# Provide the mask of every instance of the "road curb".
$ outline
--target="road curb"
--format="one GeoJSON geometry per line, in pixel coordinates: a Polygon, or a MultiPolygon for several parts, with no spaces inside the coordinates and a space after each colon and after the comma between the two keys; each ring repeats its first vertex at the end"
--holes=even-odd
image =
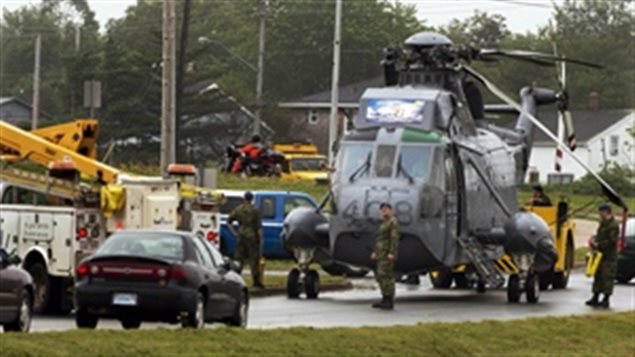
{"type": "MultiPolygon", "coordinates": [[[[265,297],[282,295],[286,295],[286,288],[278,287],[280,288],[274,288],[256,289],[250,288],[249,292],[251,297],[265,297]]],[[[344,283],[330,284],[325,284],[320,286],[320,292],[328,292],[349,290],[353,288],[353,284],[349,281],[344,283]]]]}

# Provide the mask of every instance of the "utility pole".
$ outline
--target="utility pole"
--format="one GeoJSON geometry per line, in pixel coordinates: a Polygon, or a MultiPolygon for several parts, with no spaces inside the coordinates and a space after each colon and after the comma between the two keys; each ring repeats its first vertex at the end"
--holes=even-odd
{"type": "Polygon", "coordinates": [[[176,29],[175,18],[175,0],[164,0],[163,5],[163,37],[162,100],[161,135],[160,163],[162,176],[167,176],[167,169],[169,165],[175,162],[175,139],[174,135],[175,119],[175,36],[176,29]]]}
{"type": "Polygon", "coordinates": [[[176,83],[175,116],[175,125],[174,129],[175,133],[175,162],[184,162],[183,153],[179,144],[180,142],[180,132],[182,116],[182,108],[183,96],[184,80],[186,61],[187,57],[186,56],[188,41],[191,0],[185,0],[183,4],[183,10],[179,44],[177,64],[176,83]]]}
{"type": "Polygon", "coordinates": [[[32,108],[32,121],[31,130],[35,130],[38,126],[38,122],[40,111],[40,73],[41,51],[41,36],[39,33],[36,38],[35,49],[35,55],[34,72],[33,85],[32,108]]]}
{"type": "Polygon", "coordinates": [[[267,5],[266,0],[261,0],[259,14],[260,19],[259,34],[259,47],[258,54],[257,73],[256,96],[256,105],[254,126],[253,131],[254,135],[260,134],[261,118],[261,109],[263,105],[262,98],[263,87],[264,65],[265,42],[266,20],[267,5]]]}
{"type": "Polygon", "coordinates": [[[334,156],[334,144],[337,138],[338,122],[339,82],[340,60],[341,32],[342,0],[336,0],[335,20],[333,62],[330,112],[329,131],[329,141],[328,154],[329,164],[333,164],[334,156]]]}
{"type": "Polygon", "coordinates": [[[79,53],[81,44],[81,25],[79,24],[75,24],[75,52],[78,53],[79,53]]]}

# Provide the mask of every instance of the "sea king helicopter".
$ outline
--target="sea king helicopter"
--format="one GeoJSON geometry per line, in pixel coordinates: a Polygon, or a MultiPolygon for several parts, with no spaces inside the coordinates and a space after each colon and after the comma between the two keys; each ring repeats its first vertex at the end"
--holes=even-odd
{"type": "Polygon", "coordinates": [[[441,34],[425,32],[410,36],[402,46],[385,49],[383,62],[385,87],[367,89],[361,98],[353,129],[339,141],[329,192],[318,209],[296,208],[286,217],[282,238],[297,260],[300,268],[289,271],[287,287],[288,297],[297,298],[303,288],[308,298],[317,298],[319,291],[319,274],[308,265],[316,261],[329,275],[364,275],[376,264],[370,257],[381,221],[379,207],[382,202],[389,202],[399,223],[400,239],[395,270],[397,275],[419,274],[443,268],[467,267],[479,290],[503,287],[506,278],[496,269],[494,262],[505,255],[512,259],[519,270],[509,276],[507,284],[508,299],[515,303],[524,292],[529,303],[538,301],[539,275],[553,268],[558,256],[548,225],[540,216],[522,209],[517,200],[517,187],[523,183],[528,167],[535,128],[542,131],[595,178],[610,201],[627,211],[627,206],[615,190],[573,153],[571,148],[550,131],[536,118],[538,107],[556,103],[561,116],[569,118],[567,93],[562,78],[558,90],[530,86],[520,89],[520,103],[511,99],[493,83],[470,66],[473,61],[494,62],[503,58],[510,58],[547,66],[567,62],[578,65],[599,68],[596,64],[550,54],[516,50],[480,49],[456,45],[441,34]],[[515,113],[519,116],[511,128],[491,123],[486,115],[490,113],[515,113]],[[504,104],[485,105],[477,82],[502,100],[504,104]]]}

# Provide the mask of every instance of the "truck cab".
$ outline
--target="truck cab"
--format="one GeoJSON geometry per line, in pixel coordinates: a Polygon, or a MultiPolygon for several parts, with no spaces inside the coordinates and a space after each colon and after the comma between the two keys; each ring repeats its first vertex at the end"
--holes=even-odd
{"type": "MultiPolygon", "coordinates": [[[[283,226],[283,222],[287,214],[296,207],[310,207],[317,208],[318,205],[311,196],[301,192],[269,191],[252,191],[254,198],[254,204],[261,214],[263,234],[262,247],[262,255],[267,258],[272,258],[283,259],[290,258],[293,256],[284,248],[283,241],[280,237],[283,226]]],[[[220,230],[221,242],[221,250],[224,255],[233,256],[236,248],[236,238],[232,235],[227,226],[227,219],[230,213],[237,207],[244,202],[244,193],[247,191],[227,190],[221,190],[225,197],[225,202],[220,208],[220,218],[221,226],[220,230]]],[[[238,228],[238,224],[234,222],[234,227],[238,228]]]]}
{"type": "Polygon", "coordinates": [[[312,144],[277,144],[272,146],[274,151],[282,153],[285,159],[282,166],[281,179],[286,180],[304,180],[315,181],[319,183],[324,183],[328,181],[327,162],[326,156],[318,153],[317,146],[312,144]]]}

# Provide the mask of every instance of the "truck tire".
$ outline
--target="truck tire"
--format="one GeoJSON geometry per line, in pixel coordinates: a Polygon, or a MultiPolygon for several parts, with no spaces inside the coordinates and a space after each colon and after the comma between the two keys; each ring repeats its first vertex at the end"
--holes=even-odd
{"type": "Polygon", "coordinates": [[[574,265],[574,247],[573,242],[570,238],[567,243],[567,250],[565,254],[565,270],[561,272],[554,272],[552,281],[554,289],[564,289],[567,287],[571,271],[574,265]]]}
{"type": "Polygon", "coordinates": [[[52,298],[52,287],[53,283],[44,265],[40,262],[36,262],[29,265],[26,269],[33,278],[33,309],[34,313],[39,314],[47,312],[50,310],[50,305],[52,298]]]}

